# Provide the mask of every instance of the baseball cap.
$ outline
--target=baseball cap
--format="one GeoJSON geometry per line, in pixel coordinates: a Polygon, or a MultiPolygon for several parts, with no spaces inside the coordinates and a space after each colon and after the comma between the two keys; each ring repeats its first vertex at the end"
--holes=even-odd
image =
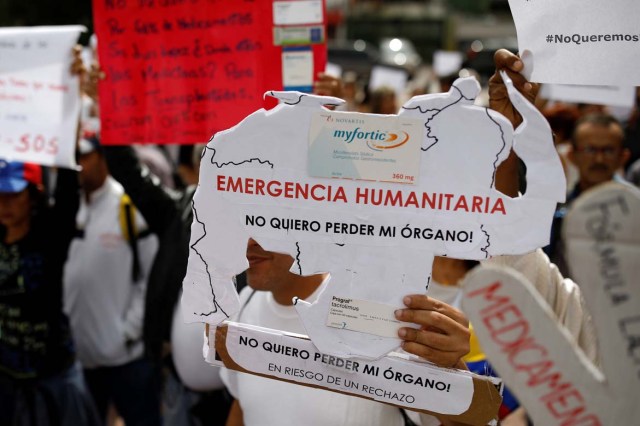
{"type": "Polygon", "coordinates": [[[100,146],[99,139],[98,141],[97,135],[85,133],[79,140],[78,149],[78,153],[81,155],[85,155],[97,150],[99,150],[100,146]]]}
{"type": "Polygon", "coordinates": [[[84,155],[100,149],[99,133],[100,129],[100,121],[96,118],[88,118],[81,123],[81,137],[78,144],[78,155],[84,155]]]}
{"type": "Polygon", "coordinates": [[[14,162],[9,162],[4,160],[0,160],[0,193],[15,193],[20,192],[26,188],[29,183],[40,185],[42,184],[42,170],[40,166],[32,163],[14,162]]]}

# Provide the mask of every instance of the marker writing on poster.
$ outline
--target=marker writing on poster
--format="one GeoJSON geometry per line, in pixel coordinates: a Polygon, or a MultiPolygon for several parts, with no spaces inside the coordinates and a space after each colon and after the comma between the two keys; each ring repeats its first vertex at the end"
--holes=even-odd
{"type": "Polygon", "coordinates": [[[255,16],[257,6],[252,2],[235,2],[228,0],[107,0],[95,2],[100,18],[97,22],[97,35],[104,34],[104,43],[99,45],[102,66],[106,73],[101,100],[103,119],[103,138],[128,142],[150,139],[149,129],[154,129],[153,142],[163,143],[196,141],[201,142],[208,140],[215,128],[211,125],[231,111],[240,108],[243,112],[237,119],[261,105],[260,90],[257,86],[261,61],[252,59],[266,51],[263,26],[255,16]]]}

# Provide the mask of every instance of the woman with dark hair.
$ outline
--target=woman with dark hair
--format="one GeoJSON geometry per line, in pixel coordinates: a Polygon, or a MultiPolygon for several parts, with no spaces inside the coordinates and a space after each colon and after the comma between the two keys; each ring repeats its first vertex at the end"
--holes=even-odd
{"type": "Polygon", "coordinates": [[[62,309],[62,270],[70,242],[75,232],[75,214],[78,204],[77,173],[62,169],[58,173],[54,206],[49,208],[43,189],[41,167],[35,164],[0,161],[0,424],[20,424],[40,425],[61,424],[88,425],[99,424],[92,402],[87,392],[80,370],[75,361],[75,354],[67,319],[62,309]]]}

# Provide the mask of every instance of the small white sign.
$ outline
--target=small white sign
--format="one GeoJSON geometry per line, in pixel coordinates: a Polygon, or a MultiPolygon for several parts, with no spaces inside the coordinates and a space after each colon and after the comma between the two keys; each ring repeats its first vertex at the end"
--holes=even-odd
{"type": "Polygon", "coordinates": [[[282,67],[283,83],[285,90],[291,90],[305,92],[311,92],[313,85],[313,53],[311,47],[293,47],[289,48],[283,48],[282,57],[282,67]]]}
{"type": "Polygon", "coordinates": [[[384,66],[374,66],[371,71],[369,86],[369,90],[372,91],[382,87],[389,87],[393,89],[397,96],[401,95],[405,92],[407,84],[408,76],[407,72],[403,70],[384,66]]]}
{"type": "Polygon", "coordinates": [[[317,113],[312,117],[308,156],[308,167],[309,175],[315,177],[326,177],[414,184],[418,182],[420,165],[420,150],[424,126],[420,120],[391,116],[364,114],[355,117],[346,112],[336,112],[325,111],[317,113]]]}
{"type": "Polygon", "coordinates": [[[640,66],[640,31],[638,27],[638,16],[640,16],[640,3],[636,0],[618,0],[614,1],[592,0],[509,0],[517,32],[519,52],[525,65],[524,73],[530,81],[542,83],[598,85],[640,86],[640,74],[635,72],[640,66]]]}
{"type": "Polygon", "coordinates": [[[275,1],[273,4],[273,17],[274,25],[290,25],[313,24],[322,23],[323,17],[322,0],[301,0],[299,1],[275,1]]]}
{"type": "Polygon", "coordinates": [[[325,73],[332,76],[337,78],[341,78],[342,76],[342,67],[339,65],[334,63],[328,62],[327,61],[325,68],[325,73]]]}
{"type": "Polygon", "coordinates": [[[571,85],[543,84],[540,91],[540,97],[547,99],[575,103],[586,103],[629,108],[634,105],[636,89],[632,86],[626,86],[622,87],[616,86],[603,86],[571,85]]]}
{"type": "Polygon", "coordinates": [[[453,51],[443,51],[439,50],[434,52],[433,61],[433,68],[436,75],[440,77],[444,77],[449,76],[459,71],[463,62],[463,55],[461,52],[453,51]]]}
{"type": "Polygon", "coordinates": [[[84,27],[80,26],[63,26],[59,27],[0,28],[0,157],[9,160],[31,162],[47,166],[58,166],[66,168],[76,168],[75,157],[75,144],[80,105],[79,82],[77,76],[71,76],[72,49],[84,27]]]}
{"type": "Polygon", "coordinates": [[[405,323],[398,321],[393,314],[397,307],[391,305],[362,300],[357,300],[350,298],[334,296],[332,298],[327,319],[326,325],[332,327],[366,333],[384,337],[397,337],[399,328],[405,326],[414,326],[411,324],[405,323]]]}

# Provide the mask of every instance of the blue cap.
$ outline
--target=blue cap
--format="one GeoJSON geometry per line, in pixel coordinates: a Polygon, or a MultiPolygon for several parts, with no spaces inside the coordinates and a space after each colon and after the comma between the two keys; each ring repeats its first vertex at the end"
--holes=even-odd
{"type": "Polygon", "coordinates": [[[42,184],[42,171],[40,166],[32,163],[10,162],[4,160],[0,160],[0,193],[15,193],[23,191],[29,183],[40,185],[42,184]]]}

